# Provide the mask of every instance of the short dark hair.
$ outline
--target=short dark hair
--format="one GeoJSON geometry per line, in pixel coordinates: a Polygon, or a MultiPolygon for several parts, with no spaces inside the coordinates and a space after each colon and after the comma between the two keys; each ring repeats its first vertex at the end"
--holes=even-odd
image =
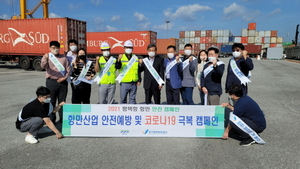
{"type": "Polygon", "coordinates": [[[238,97],[242,97],[243,95],[243,90],[241,85],[238,85],[234,84],[230,86],[228,90],[229,95],[232,95],[233,94],[238,97]]]}
{"type": "Polygon", "coordinates": [[[232,46],[232,51],[236,48],[241,48],[239,49],[244,50],[244,45],[241,43],[234,43],[232,46]]]}
{"type": "Polygon", "coordinates": [[[212,50],[217,54],[219,53],[219,49],[215,47],[211,47],[206,51],[208,52],[212,50]]]}
{"type": "Polygon", "coordinates": [[[200,54],[203,52],[205,52],[207,56],[206,60],[205,60],[207,63],[208,59],[208,54],[206,50],[201,50],[198,55],[198,63],[201,63],[202,61],[200,58],[200,54]]]}
{"type": "Polygon", "coordinates": [[[150,44],[147,46],[147,50],[153,47],[155,48],[155,51],[157,51],[157,46],[154,44],[150,44]]]}
{"type": "Polygon", "coordinates": [[[192,45],[188,43],[188,44],[185,45],[184,48],[189,47],[191,47],[192,49],[192,45]]]}
{"type": "Polygon", "coordinates": [[[169,45],[167,48],[167,49],[171,48],[175,49],[173,50],[176,51],[176,47],[173,45],[169,45]]]}
{"type": "Polygon", "coordinates": [[[47,88],[43,86],[41,86],[37,88],[36,93],[37,97],[41,96],[45,96],[50,94],[50,90],[47,88]]]}
{"type": "Polygon", "coordinates": [[[57,41],[52,41],[49,43],[50,47],[53,46],[60,48],[60,43],[57,41]]]}
{"type": "Polygon", "coordinates": [[[70,45],[70,43],[74,43],[74,44],[78,45],[78,41],[74,39],[70,39],[68,42],[68,45],[70,45]]]}

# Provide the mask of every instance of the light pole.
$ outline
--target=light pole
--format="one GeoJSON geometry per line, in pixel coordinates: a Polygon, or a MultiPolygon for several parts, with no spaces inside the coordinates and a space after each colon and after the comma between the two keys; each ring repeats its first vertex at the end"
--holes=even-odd
{"type": "Polygon", "coordinates": [[[167,39],[168,37],[168,23],[171,21],[167,20],[166,19],[167,27],[167,39]]]}

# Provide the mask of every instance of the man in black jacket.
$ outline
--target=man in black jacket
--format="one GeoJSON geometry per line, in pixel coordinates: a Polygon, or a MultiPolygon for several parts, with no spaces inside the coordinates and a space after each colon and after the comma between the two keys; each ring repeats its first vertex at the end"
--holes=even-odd
{"type": "Polygon", "coordinates": [[[154,103],[156,104],[160,104],[161,100],[161,88],[163,87],[164,83],[163,81],[164,77],[164,59],[156,54],[157,48],[155,44],[149,44],[147,48],[148,53],[148,57],[142,60],[140,60],[140,72],[144,71],[144,79],[143,86],[145,90],[145,100],[146,104],[150,104],[152,96],[154,97],[154,103]]]}

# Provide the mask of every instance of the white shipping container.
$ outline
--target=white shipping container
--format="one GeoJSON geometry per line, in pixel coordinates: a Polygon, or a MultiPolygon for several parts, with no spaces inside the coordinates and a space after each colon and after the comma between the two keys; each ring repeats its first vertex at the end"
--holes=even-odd
{"type": "Polygon", "coordinates": [[[200,43],[200,37],[196,37],[195,40],[196,45],[198,43],[200,43]]]}
{"type": "Polygon", "coordinates": [[[267,44],[269,44],[271,42],[271,38],[269,37],[265,37],[264,39],[264,43],[267,44]]]}
{"type": "Polygon", "coordinates": [[[201,37],[206,37],[206,31],[205,30],[201,30],[201,37]]]}
{"type": "Polygon", "coordinates": [[[205,50],[205,43],[201,43],[200,46],[200,50],[205,50]]]}
{"type": "Polygon", "coordinates": [[[195,36],[195,31],[190,31],[189,33],[189,37],[192,38],[196,37],[195,36]]]}
{"type": "Polygon", "coordinates": [[[259,36],[261,37],[265,37],[265,31],[259,31],[259,36]]]}
{"type": "Polygon", "coordinates": [[[224,35],[224,30],[218,30],[218,37],[223,37],[224,35]]]}
{"type": "Polygon", "coordinates": [[[262,37],[258,36],[259,37],[255,37],[255,43],[261,44],[262,42],[262,37]]]}
{"type": "Polygon", "coordinates": [[[224,30],[223,36],[226,37],[232,36],[230,35],[230,33],[231,35],[230,30],[224,30]]]}
{"type": "Polygon", "coordinates": [[[185,31],[185,38],[189,38],[189,31],[185,31]]]}
{"type": "Polygon", "coordinates": [[[212,30],[212,37],[217,37],[218,35],[218,30],[212,30]]]}
{"type": "Polygon", "coordinates": [[[262,48],[266,48],[270,47],[270,44],[264,44],[263,43],[262,48]]]}
{"type": "Polygon", "coordinates": [[[242,37],[247,37],[248,35],[248,29],[242,29],[242,35],[241,33],[242,37]]]}
{"type": "Polygon", "coordinates": [[[179,50],[184,50],[184,45],[186,44],[179,44],[179,50]]]}
{"type": "Polygon", "coordinates": [[[283,47],[283,45],[281,44],[276,44],[276,47],[283,47]]]}
{"type": "Polygon", "coordinates": [[[248,37],[248,43],[255,43],[255,37],[248,37]]]}
{"type": "Polygon", "coordinates": [[[265,31],[265,37],[271,37],[271,31],[265,31]]]}
{"type": "Polygon", "coordinates": [[[190,43],[192,44],[195,43],[195,38],[190,38],[189,44],[190,43]]]}
{"type": "Polygon", "coordinates": [[[185,40],[184,44],[190,43],[190,38],[185,38],[185,40]]]}
{"type": "Polygon", "coordinates": [[[185,44],[185,38],[180,38],[179,40],[179,44],[185,44]]]}
{"type": "Polygon", "coordinates": [[[258,37],[259,35],[259,31],[256,31],[255,33],[255,37],[258,37]]]}
{"type": "Polygon", "coordinates": [[[253,37],[257,36],[256,35],[256,31],[254,30],[248,30],[248,36],[253,37]]]}
{"type": "Polygon", "coordinates": [[[223,43],[227,43],[225,44],[229,43],[229,37],[225,36],[224,38],[223,36],[223,43]]]}
{"type": "Polygon", "coordinates": [[[283,42],[283,37],[277,37],[277,42],[278,44],[282,44],[283,42]]]}
{"type": "Polygon", "coordinates": [[[223,43],[223,37],[217,37],[217,43],[223,43]]]}
{"type": "Polygon", "coordinates": [[[277,38],[275,37],[271,37],[271,42],[269,43],[277,43],[277,38]]]}
{"type": "Polygon", "coordinates": [[[234,43],[241,43],[241,37],[235,37],[234,39],[234,43]]]}

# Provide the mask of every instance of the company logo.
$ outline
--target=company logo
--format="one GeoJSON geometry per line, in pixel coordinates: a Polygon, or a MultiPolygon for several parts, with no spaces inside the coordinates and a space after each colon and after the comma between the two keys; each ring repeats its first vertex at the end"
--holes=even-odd
{"type": "Polygon", "coordinates": [[[120,133],[124,135],[127,135],[129,132],[129,130],[121,130],[120,133]]]}
{"type": "Polygon", "coordinates": [[[118,43],[115,43],[112,47],[112,49],[119,46],[121,47],[125,47],[122,45],[123,41],[118,40],[113,37],[107,37],[109,38],[117,42],[118,43]]]}
{"type": "Polygon", "coordinates": [[[146,129],[148,130],[146,130],[141,133],[145,134],[149,134],[162,135],[168,134],[168,132],[166,131],[157,131],[146,129]]]}

